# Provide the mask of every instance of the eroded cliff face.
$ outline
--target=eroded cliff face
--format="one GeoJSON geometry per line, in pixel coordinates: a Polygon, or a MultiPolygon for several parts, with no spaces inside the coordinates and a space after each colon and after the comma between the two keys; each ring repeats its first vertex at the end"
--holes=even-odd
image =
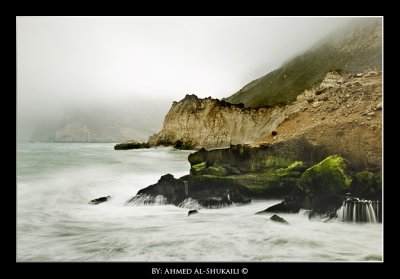
{"type": "MultiPolygon", "coordinates": [[[[382,77],[379,69],[375,69],[356,74],[339,75],[336,71],[328,73],[322,82],[308,89],[298,96],[297,100],[291,104],[284,107],[264,108],[245,108],[241,105],[234,105],[212,98],[200,99],[193,95],[188,95],[179,102],[175,102],[166,117],[161,131],[150,138],[150,145],[173,145],[178,141],[184,146],[194,148],[219,148],[237,144],[249,144],[253,147],[259,147],[267,144],[274,147],[268,149],[269,154],[275,153],[280,156],[284,155],[291,159],[296,160],[308,161],[314,163],[331,154],[341,154],[355,169],[380,169],[382,162],[382,77]]],[[[222,160],[227,160],[226,156],[221,156],[222,160]]]]}
{"type": "Polygon", "coordinates": [[[268,135],[289,115],[298,108],[293,107],[290,111],[280,107],[270,108],[245,108],[241,104],[235,105],[216,99],[209,98],[201,99],[194,95],[187,95],[184,99],[178,102],[174,102],[170,110],[165,118],[163,127],[161,131],[149,139],[150,145],[174,145],[179,141],[191,148],[208,148],[227,147],[232,144],[250,143],[261,137],[268,135]]]}
{"type": "Polygon", "coordinates": [[[381,73],[378,69],[374,71],[369,70],[353,75],[346,75],[342,76],[334,72],[328,74],[320,85],[313,87],[298,96],[294,105],[302,104],[301,109],[288,117],[277,127],[275,136],[269,135],[262,137],[255,142],[253,146],[266,143],[275,144],[297,138],[302,138],[316,146],[324,147],[331,154],[340,154],[356,168],[381,169],[382,160],[382,78],[381,73]]]}

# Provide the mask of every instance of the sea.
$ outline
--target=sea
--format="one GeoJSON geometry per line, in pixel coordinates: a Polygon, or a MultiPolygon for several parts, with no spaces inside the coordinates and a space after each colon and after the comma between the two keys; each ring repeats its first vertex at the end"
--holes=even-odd
{"type": "Polygon", "coordinates": [[[106,262],[110,261],[133,262],[291,262],[383,261],[383,223],[352,223],[337,221],[308,220],[308,211],[302,209],[298,214],[280,214],[290,225],[273,222],[269,219],[273,214],[259,215],[254,214],[281,201],[270,199],[253,199],[250,204],[214,209],[200,208],[198,214],[188,216],[188,208],[182,208],[172,205],[131,205],[125,203],[141,189],[157,182],[162,175],[169,173],[177,178],[189,173],[190,165],[187,158],[192,151],[182,151],[164,147],[148,149],[115,151],[112,143],[17,143],[17,241],[16,246],[18,262],[106,262]],[[104,196],[112,196],[109,201],[96,205],[89,204],[90,200],[104,196]]]}

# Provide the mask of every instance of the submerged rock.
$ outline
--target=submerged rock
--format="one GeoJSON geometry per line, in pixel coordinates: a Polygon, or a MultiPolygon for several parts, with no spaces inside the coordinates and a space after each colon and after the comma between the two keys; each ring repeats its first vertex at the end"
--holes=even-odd
{"type": "Polygon", "coordinates": [[[285,224],[289,224],[288,222],[281,217],[280,217],[277,215],[272,215],[274,216],[270,217],[270,221],[271,219],[272,221],[281,223],[285,224]]]}
{"type": "Polygon", "coordinates": [[[188,212],[188,216],[195,214],[199,213],[198,212],[197,210],[191,210],[188,212]]]}
{"type": "Polygon", "coordinates": [[[110,197],[112,196],[104,196],[106,197],[102,197],[95,199],[91,200],[89,203],[89,204],[93,204],[96,205],[107,201],[112,198],[110,197]]]}
{"type": "Polygon", "coordinates": [[[300,211],[300,207],[297,203],[291,202],[282,201],[281,203],[274,205],[262,211],[255,213],[258,214],[265,214],[270,212],[275,213],[297,213],[300,211]]]}

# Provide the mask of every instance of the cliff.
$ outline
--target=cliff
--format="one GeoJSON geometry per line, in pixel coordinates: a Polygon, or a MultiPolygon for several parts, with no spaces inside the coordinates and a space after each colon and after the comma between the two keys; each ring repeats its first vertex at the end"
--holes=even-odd
{"type": "Polygon", "coordinates": [[[330,154],[342,154],[345,159],[349,160],[354,167],[375,169],[380,168],[382,161],[382,80],[381,72],[378,68],[376,71],[366,71],[355,74],[341,75],[335,72],[328,73],[321,83],[308,89],[298,96],[296,101],[284,107],[266,108],[245,108],[241,105],[234,105],[211,98],[200,99],[193,95],[188,95],[179,102],[175,102],[166,117],[161,131],[150,138],[150,144],[155,145],[161,144],[172,145],[179,141],[184,146],[195,148],[211,148],[227,147],[232,144],[249,143],[254,147],[266,144],[284,143],[286,149],[303,149],[297,142],[305,142],[309,145],[316,147],[321,153],[317,161],[330,154]],[[302,141],[292,141],[297,139],[302,141]]]}
{"type": "Polygon", "coordinates": [[[149,138],[150,145],[174,145],[179,141],[189,148],[199,148],[204,147],[209,148],[226,147],[232,144],[249,143],[265,135],[269,134],[289,115],[293,113],[293,109],[287,110],[278,107],[274,108],[244,108],[242,104],[235,105],[216,99],[209,98],[201,99],[194,95],[187,95],[184,99],[178,102],[174,102],[170,110],[165,118],[162,130],[158,133],[149,138]]]}

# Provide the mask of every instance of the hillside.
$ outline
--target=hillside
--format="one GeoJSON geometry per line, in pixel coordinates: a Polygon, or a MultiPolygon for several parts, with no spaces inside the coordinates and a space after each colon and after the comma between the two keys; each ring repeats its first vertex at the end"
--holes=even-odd
{"type": "Polygon", "coordinates": [[[314,85],[319,84],[329,71],[336,71],[343,74],[359,72],[369,67],[372,68],[381,67],[382,63],[382,19],[356,19],[352,24],[331,34],[326,38],[322,40],[309,50],[291,60],[277,69],[249,83],[236,93],[224,100],[235,104],[242,103],[247,107],[265,107],[279,105],[285,105],[293,102],[300,93],[314,85]]]}

